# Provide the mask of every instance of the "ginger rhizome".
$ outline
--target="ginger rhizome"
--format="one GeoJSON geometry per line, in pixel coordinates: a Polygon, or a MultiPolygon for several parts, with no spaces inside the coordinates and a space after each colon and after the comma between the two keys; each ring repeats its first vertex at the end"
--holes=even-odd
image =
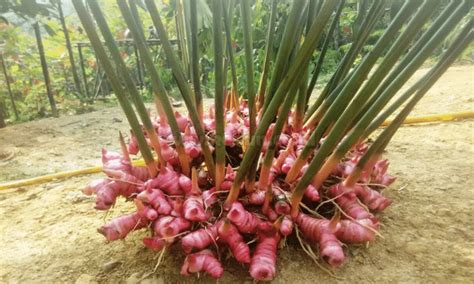
{"type": "MultiPolygon", "coordinates": [[[[272,165],[266,173],[265,180],[260,180],[261,175],[257,174],[251,188],[242,187],[236,201],[225,207],[225,201],[236,175],[236,168],[243,152],[243,137],[248,134],[248,119],[245,115],[246,110],[244,106],[239,111],[231,111],[226,115],[225,144],[229,153],[222,182],[218,187],[211,178],[203,164],[203,158],[195,131],[185,116],[175,113],[193,169],[189,177],[182,172],[167,121],[154,121],[161,144],[162,157],[166,160],[166,166],[162,167],[156,176],[150,176],[145,167],[132,167],[128,153],[136,153],[136,139],[132,136],[126,153],[119,153],[103,150],[102,157],[106,178],[93,181],[83,191],[86,195],[96,194],[96,210],[109,210],[120,196],[136,204],[136,212],[115,218],[98,229],[108,241],[122,239],[135,230],[149,228],[150,235],[143,239],[143,244],[151,250],[160,251],[169,246],[179,243],[186,257],[180,273],[184,275],[201,272],[215,278],[222,277],[224,270],[222,263],[223,257],[230,256],[248,268],[251,277],[259,281],[266,281],[275,278],[279,243],[288,238],[296,238],[295,230],[301,232],[303,241],[318,249],[321,260],[334,267],[342,266],[347,257],[343,244],[366,243],[375,239],[379,225],[376,215],[392,203],[380,191],[395,180],[387,174],[388,161],[378,160],[371,169],[361,174],[356,184],[345,184],[344,179],[351,175],[358,161],[368,148],[362,144],[356,146],[339,164],[324,184],[318,188],[310,184],[304,193],[303,203],[308,208],[317,208],[318,212],[308,211],[302,207],[296,217],[290,216],[291,204],[289,198],[295,185],[285,183],[285,178],[306,141],[309,131],[304,129],[293,132],[290,121],[278,140],[272,165]]],[[[204,125],[211,147],[215,126],[213,113],[204,115],[204,125]]],[[[302,176],[307,167],[303,166],[298,178],[302,176]]],[[[263,145],[262,154],[268,149],[263,145]]],[[[269,133],[265,139],[271,139],[269,133]]]]}

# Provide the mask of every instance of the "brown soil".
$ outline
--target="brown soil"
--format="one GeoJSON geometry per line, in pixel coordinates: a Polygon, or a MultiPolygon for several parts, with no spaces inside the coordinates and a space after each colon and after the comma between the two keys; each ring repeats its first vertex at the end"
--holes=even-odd
{"type": "MultiPolygon", "coordinates": [[[[385,194],[395,201],[380,217],[383,225],[380,231],[383,236],[368,246],[350,247],[347,251],[348,259],[343,267],[334,271],[337,279],[323,271],[307,257],[297,245],[286,246],[279,251],[277,283],[352,282],[450,282],[466,283],[474,281],[474,227],[472,219],[474,204],[473,178],[474,154],[473,120],[466,121],[402,127],[388,148],[386,156],[391,162],[390,173],[399,177],[397,181],[385,194]]],[[[166,254],[165,259],[156,272],[152,274],[158,255],[144,248],[140,241],[145,232],[134,233],[124,241],[107,244],[96,230],[106,219],[130,211],[132,205],[121,202],[107,215],[92,209],[93,199],[82,195],[80,191],[88,181],[101,175],[79,177],[0,193],[0,268],[0,282],[70,282],[87,283],[95,281],[104,282],[136,282],[143,278],[142,283],[183,282],[195,282],[196,278],[184,278],[179,275],[179,268],[183,257],[176,249],[166,254]]],[[[126,121],[118,108],[109,108],[82,115],[46,119],[0,129],[0,182],[36,176],[49,173],[80,168],[100,164],[100,148],[118,149],[117,130],[127,131],[126,121]]],[[[458,66],[450,69],[423,100],[414,113],[420,115],[468,110],[474,109],[473,82],[474,66],[458,66]]],[[[252,282],[245,268],[230,260],[225,265],[227,271],[220,282],[252,282]]],[[[200,277],[201,282],[214,282],[206,277],[200,277]]]]}

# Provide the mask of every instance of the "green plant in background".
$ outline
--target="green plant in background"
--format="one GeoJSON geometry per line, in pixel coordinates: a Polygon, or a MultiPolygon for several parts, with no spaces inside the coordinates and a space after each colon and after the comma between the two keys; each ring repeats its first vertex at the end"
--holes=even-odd
{"type": "MultiPolygon", "coordinates": [[[[67,84],[65,80],[70,69],[69,62],[65,53],[65,45],[59,22],[52,20],[56,15],[55,1],[44,4],[36,4],[26,5],[22,2],[6,1],[0,10],[12,19],[11,23],[5,22],[0,29],[0,37],[5,42],[3,56],[11,82],[13,96],[18,106],[21,121],[44,116],[48,113],[47,106],[47,98],[45,94],[44,83],[36,42],[31,24],[39,20],[44,40],[45,53],[46,59],[49,64],[49,69],[52,89],[57,93],[56,97],[60,105],[69,98],[65,93],[67,84]]],[[[2,92],[0,96],[7,95],[2,92]]]]}
{"type": "MultiPolygon", "coordinates": [[[[72,46],[72,51],[76,67],[75,73],[72,68],[58,12],[58,0],[40,1],[18,1],[6,0],[0,2],[0,23],[10,19],[10,24],[1,24],[0,37],[5,43],[4,60],[8,73],[14,100],[18,104],[19,122],[46,116],[50,113],[44,87],[44,80],[42,75],[31,25],[37,19],[40,23],[54,95],[61,113],[71,113],[87,111],[97,100],[105,102],[114,99],[108,94],[112,91],[106,76],[96,60],[93,50],[87,46],[82,48],[83,71],[76,43],[86,41],[85,32],[80,28],[77,15],[71,13],[69,1],[63,1],[63,7],[66,11],[65,20],[72,46]]],[[[331,79],[341,60],[350,50],[369,12],[372,1],[364,0],[347,0],[338,19],[335,23],[335,30],[329,36],[327,49],[318,74],[317,87],[323,87],[331,79]]],[[[199,78],[201,91],[204,96],[213,97],[215,92],[212,84],[215,78],[213,60],[212,29],[212,15],[209,1],[196,0],[197,41],[199,49],[199,78]]],[[[186,48],[190,39],[190,18],[191,0],[156,1],[169,37],[176,40],[180,35],[186,54],[181,53],[179,44],[173,46],[182,61],[191,59],[191,48],[186,48]],[[179,26],[183,35],[179,33],[176,24],[182,22],[179,26]]],[[[271,0],[251,0],[252,17],[251,21],[253,45],[252,53],[254,78],[259,78],[264,64],[268,26],[272,4],[271,0]]],[[[242,74],[246,68],[242,26],[239,21],[241,13],[236,0],[225,1],[227,9],[224,16],[229,17],[230,44],[233,52],[233,66],[236,74],[242,74]]],[[[379,17],[360,50],[347,66],[351,67],[359,64],[364,55],[369,53],[404,2],[397,0],[389,0],[385,6],[383,14],[379,17]]],[[[153,99],[149,77],[136,56],[137,52],[132,46],[121,48],[127,65],[136,83],[143,88],[142,93],[148,102],[153,99]]],[[[110,25],[112,33],[117,40],[131,38],[123,18],[115,16],[120,12],[115,1],[103,1],[105,16],[110,25]]],[[[281,0],[276,5],[274,36],[271,57],[272,62],[276,57],[279,43],[282,39],[290,7],[293,1],[281,0]]],[[[179,91],[173,83],[173,76],[160,46],[154,46],[152,50],[156,64],[165,87],[171,97],[179,99],[179,91]]],[[[140,0],[134,8],[141,20],[141,25],[147,38],[157,37],[146,7],[140,0]]],[[[9,121],[16,120],[11,100],[6,88],[1,88],[0,95],[3,116],[9,121]]],[[[435,51],[426,64],[433,65],[452,41],[451,36],[435,51]]],[[[312,56],[312,60],[308,72],[312,74],[324,45],[321,40],[312,56]]],[[[246,95],[247,84],[245,76],[236,80],[236,93],[246,95]]],[[[473,62],[473,45],[470,45],[457,61],[462,62],[473,62]]],[[[229,88],[234,84],[231,69],[227,67],[224,79],[225,85],[229,88]]],[[[227,38],[224,36],[225,55],[225,65],[231,67],[227,46],[227,38]]],[[[434,13],[419,33],[425,32],[437,14],[434,13]]],[[[319,9],[322,1],[315,1],[314,9],[319,9]]],[[[442,1],[441,7],[447,6],[450,1],[442,1]]],[[[327,26],[322,37],[324,39],[329,30],[327,26]]],[[[258,89],[258,81],[254,80],[254,89],[258,89]]],[[[0,75],[0,82],[5,83],[5,77],[0,75]]],[[[190,70],[186,70],[186,74],[190,76],[190,70]]]]}
{"type": "MultiPolygon", "coordinates": [[[[80,57],[75,43],[84,42],[86,38],[75,14],[66,15],[65,20],[70,39],[77,72],[80,80],[79,91],[74,76],[66,45],[65,39],[59,19],[58,0],[52,0],[43,4],[36,4],[34,0],[31,5],[25,5],[21,2],[10,1],[2,2],[0,13],[5,14],[0,29],[0,37],[4,43],[3,55],[13,95],[19,114],[18,121],[29,120],[49,115],[49,109],[38,52],[31,24],[36,21],[40,22],[44,48],[54,97],[58,104],[59,109],[62,113],[79,112],[90,109],[89,105],[97,99],[110,99],[102,96],[107,94],[109,89],[107,79],[97,63],[94,53],[90,47],[82,47],[80,57]],[[84,88],[85,82],[88,93],[84,88]]],[[[104,4],[108,12],[106,16],[111,23],[112,32],[117,39],[127,39],[126,25],[123,20],[114,16],[118,13],[118,6],[110,0],[104,4]]],[[[6,90],[2,88],[1,94],[3,117],[13,119],[13,106],[6,90]]],[[[133,47],[122,47],[123,54],[131,71],[136,73],[136,60],[133,47]]],[[[171,82],[171,74],[166,67],[166,62],[160,59],[160,48],[156,47],[157,63],[161,65],[166,82],[171,82]]],[[[152,21],[148,18],[144,18],[144,25],[150,26],[152,21]]],[[[137,10],[142,15],[147,12],[142,9],[137,10]]],[[[167,88],[172,89],[171,84],[167,84],[167,88]]],[[[168,27],[171,21],[165,21],[168,27]]],[[[1,76],[2,83],[5,78],[1,76]]]]}

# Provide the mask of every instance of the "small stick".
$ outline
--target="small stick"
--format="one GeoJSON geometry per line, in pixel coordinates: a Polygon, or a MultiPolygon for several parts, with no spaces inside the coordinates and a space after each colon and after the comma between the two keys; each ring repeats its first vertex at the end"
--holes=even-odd
{"type": "Polygon", "coordinates": [[[333,203],[344,216],[350,220],[357,223],[359,225],[373,232],[378,236],[383,239],[384,239],[383,235],[382,235],[376,230],[372,228],[371,227],[364,224],[361,224],[358,220],[353,218],[344,212],[339,206],[336,202],[332,201],[333,203]]]}
{"type": "Polygon", "coordinates": [[[153,273],[156,272],[157,269],[161,263],[161,262],[166,251],[166,246],[165,246],[162,251],[161,251],[159,256],[158,259],[157,263],[154,268],[153,273]]]}

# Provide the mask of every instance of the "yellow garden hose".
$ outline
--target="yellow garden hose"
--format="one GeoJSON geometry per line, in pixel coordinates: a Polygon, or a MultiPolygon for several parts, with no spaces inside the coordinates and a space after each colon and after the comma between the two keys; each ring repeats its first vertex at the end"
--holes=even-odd
{"type": "MultiPolygon", "coordinates": [[[[98,173],[102,171],[102,166],[96,166],[94,167],[90,167],[82,169],[62,172],[55,173],[32,178],[14,181],[9,182],[0,184],[0,190],[4,190],[14,188],[25,186],[34,185],[45,183],[54,180],[67,178],[75,176],[90,174],[98,173]]],[[[144,160],[136,160],[131,163],[135,166],[145,166],[144,160]]]]}
{"type": "MultiPolygon", "coordinates": [[[[54,180],[67,178],[75,176],[98,173],[102,171],[102,166],[97,166],[76,170],[56,173],[22,180],[8,182],[6,183],[0,184],[0,191],[3,190],[25,186],[34,185],[45,183],[54,180]]],[[[404,125],[405,124],[428,123],[435,122],[452,121],[469,118],[474,118],[474,111],[465,111],[467,112],[449,113],[442,114],[436,115],[422,116],[416,117],[409,117],[404,121],[404,125]]],[[[144,160],[136,160],[131,163],[136,166],[145,166],[144,160]]],[[[392,120],[386,120],[381,126],[385,126],[389,124],[392,120]]]]}
{"type": "MultiPolygon", "coordinates": [[[[414,117],[407,117],[403,124],[429,123],[431,122],[454,121],[469,118],[473,118],[474,116],[474,111],[465,111],[467,112],[449,113],[441,114],[437,115],[433,115],[414,117]]],[[[393,120],[387,120],[383,122],[382,126],[386,126],[390,124],[393,120]]]]}

